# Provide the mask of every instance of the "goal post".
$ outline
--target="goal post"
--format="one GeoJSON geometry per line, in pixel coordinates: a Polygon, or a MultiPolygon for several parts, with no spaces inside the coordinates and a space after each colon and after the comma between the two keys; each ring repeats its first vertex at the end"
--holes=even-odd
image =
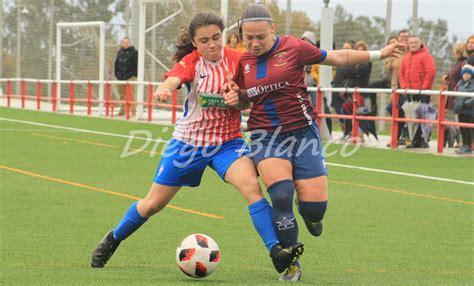
{"type": "MultiPolygon", "coordinates": [[[[100,31],[99,48],[99,70],[98,74],[99,76],[98,80],[100,81],[99,88],[99,115],[103,115],[104,103],[104,87],[105,63],[105,22],[101,21],[95,21],[91,22],[63,22],[57,23],[56,28],[56,72],[57,90],[58,106],[58,110],[60,110],[61,105],[61,89],[62,55],[62,48],[63,44],[62,35],[62,30],[68,28],[93,27],[98,27],[100,31]]],[[[90,78],[89,78],[86,80],[95,80],[90,78]]]]}

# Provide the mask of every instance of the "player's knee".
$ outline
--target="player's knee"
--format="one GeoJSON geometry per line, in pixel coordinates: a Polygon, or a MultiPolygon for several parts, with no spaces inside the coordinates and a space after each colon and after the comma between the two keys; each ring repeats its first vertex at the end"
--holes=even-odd
{"type": "Polygon", "coordinates": [[[298,202],[298,210],[304,220],[312,222],[318,222],[322,220],[326,211],[327,207],[327,201],[322,201],[324,202],[298,202]]]}
{"type": "Polygon", "coordinates": [[[272,201],[272,205],[275,212],[288,213],[292,213],[293,200],[294,190],[294,185],[292,180],[283,180],[273,184],[268,187],[268,192],[272,201]]]}
{"type": "Polygon", "coordinates": [[[237,188],[247,201],[250,204],[262,199],[264,197],[257,178],[255,177],[247,176],[249,177],[242,178],[242,179],[239,185],[241,185],[237,188]]]}
{"type": "Polygon", "coordinates": [[[147,218],[151,217],[152,216],[162,210],[166,205],[161,203],[147,200],[145,200],[144,199],[143,204],[141,211],[143,216],[147,218]]]}

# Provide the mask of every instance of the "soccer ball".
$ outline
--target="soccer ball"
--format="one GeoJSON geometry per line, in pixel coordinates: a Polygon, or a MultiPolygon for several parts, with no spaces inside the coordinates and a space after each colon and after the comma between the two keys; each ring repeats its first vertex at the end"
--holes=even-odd
{"type": "Polygon", "coordinates": [[[220,260],[220,251],[218,245],[211,237],[203,234],[191,234],[182,240],[176,250],[176,261],[180,270],[187,275],[194,278],[202,278],[210,275],[215,271],[220,260]]]}

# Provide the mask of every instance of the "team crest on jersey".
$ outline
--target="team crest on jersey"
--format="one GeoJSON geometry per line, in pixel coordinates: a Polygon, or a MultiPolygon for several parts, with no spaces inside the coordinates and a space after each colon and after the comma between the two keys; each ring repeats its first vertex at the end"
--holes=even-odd
{"type": "Polygon", "coordinates": [[[245,65],[244,72],[246,74],[250,72],[250,66],[248,63],[245,65]]]}
{"type": "Polygon", "coordinates": [[[284,65],[288,63],[285,57],[285,55],[288,53],[284,52],[282,52],[275,54],[274,57],[275,58],[277,63],[274,64],[275,67],[279,67],[284,65]]]}
{"type": "Polygon", "coordinates": [[[164,163],[159,170],[158,176],[162,175],[161,174],[164,170],[164,163]]]}

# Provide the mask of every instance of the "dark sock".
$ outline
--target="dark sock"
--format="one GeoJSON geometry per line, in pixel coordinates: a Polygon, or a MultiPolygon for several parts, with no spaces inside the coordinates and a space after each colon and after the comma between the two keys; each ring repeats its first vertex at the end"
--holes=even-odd
{"type": "Polygon", "coordinates": [[[301,215],[305,221],[314,222],[320,222],[324,217],[327,207],[327,201],[322,201],[324,202],[298,202],[298,210],[301,215]]]}
{"type": "Polygon", "coordinates": [[[283,247],[288,247],[297,243],[298,233],[298,227],[293,211],[293,205],[294,185],[292,180],[283,180],[273,184],[268,188],[268,192],[272,201],[273,213],[273,222],[279,240],[283,247]]]}

